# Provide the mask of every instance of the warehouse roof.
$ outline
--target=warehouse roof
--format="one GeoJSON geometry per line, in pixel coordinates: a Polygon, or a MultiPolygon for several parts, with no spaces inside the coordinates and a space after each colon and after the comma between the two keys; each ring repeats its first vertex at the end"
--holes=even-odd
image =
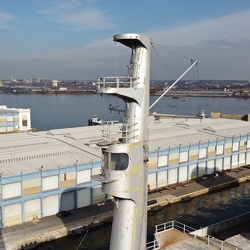
{"type": "MultiPolygon", "coordinates": [[[[32,132],[24,133],[2,134],[0,137],[0,173],[4,176],[14,176],[23,173],[27,173],[38,172],[41,167],[45,170],[61,167],[79,165],[88,163],[101,161],[101,152],[100,148],[96,146],[96,142],[100,141],[102,134],[100,126],[93,126],[89,127],[82,127],[59,129],[52,130],[45,132],[32,132]]],[[[248,122],[238,120],[220,119],[212,119],[174,118],[156,120],[149,125],[149,151],[152,152],[169,148],[181,147],[210,141],[223,140],[226,138],[239,137],[250,133],[250,127],[248,122]]]]}
{"type": "Polygon", "coordinates": [[[161,150],[171,147],[172,148],[182,146],[192,145],[202,143],[200,144],[219,140],[217,141],[228,139],[235,137],[239,137],[250,133],[250,127],[248,122],[239,120],[227,119],[212,119],[208,118],[204,119],[180,118],[176,118],[172,119],[162,119],[151,124],[150,128],[149,139],[149,146],[151,152],[157,150],[160,146],[161,150]]]}

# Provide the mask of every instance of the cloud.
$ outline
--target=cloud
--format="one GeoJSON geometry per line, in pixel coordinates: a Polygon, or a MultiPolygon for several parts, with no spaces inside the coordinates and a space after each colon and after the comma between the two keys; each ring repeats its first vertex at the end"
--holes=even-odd
{"type": "Polygon", "coordinates": [[[15,18],[15,17],[7,13],[0,12],[0,29],[2,29],[12,31],[14,30],[14,27],[12,26],[12,22],[15,18]]]}
{"type": "MultiPolygon", "coordinates": [[[[248,52],[250,49],[250,36],[247,23],[250,23],[250,10],[222,17],[189,24],[183,26],[170,29],[160,30],[150,30],[146,33],[152,37],[152,42],[156,44],[160,44],[165,47],[182,55],[198,60],[199,70],[199,79],[250,79],[250,75],[246,67],[250,62],[248,52]]],[[[168,61],[167,66],[172,68],[172,65],[178,66],[176,68],[180,68],[180,62],[176,63],[178,59],[172,59],[172,55],[168,53],[168,61]]],[[[159,72],[160,66],[154,67],[153,62],[151,63],[153,70],[152,77],[156,77],[160,76],[164,79],[164,75],[159,72]],[[157,73],[154,73],[155,69],[157,73]]],[[[175,69],[170,73],[172,73],[176,79],[179,73],[175,74],[175,69]]]]}
{"type": "Polygon", "coordinates": [[[47,2],[46,6],[42,7],[42,8],[39,12],[45,16],[49,20],[53,22],[62,25],[59,27],[63,29],[84,30],[93,30],[108,29],[116,27],[112,21],[110,16],[106,15],[106,11],[100,9],[95,5],[95,1],[85,1],[71,0],[69,1],[59,1],[47,2]]]}
{"type": "MultiPolygon", "coordinates": [[[[250,63],[250,58],[248,54],[250,50],[250,35],[246,24],[250,22],[250,11],[246,11],[240,13],[210,20],[202,21],[175,28],[162,30],[148,30],[143,32],[152,38],[153,43],[159,44],[182,55],[198,60],[198,79],[250,79],[249,69],[247,68],[250,63]]],[[[27,61],[17,61],[8,74],[13,74],[13,70],[20,69],[17,75],[24,78],[33,73],[33,77],[47,77],[50,79],[96,79],[96,77],[115,75],[126,75],[127,71],[126,65],[129,63],[130,53],[129,48],[112,42],[112,36],[106,39],[102,39],[93,41],[88,44],[72,48],[46,52],[30,55],[27,61]]],[[[62,2],[64,3],[57,2],[57,5],[50,5],[45,9],[48,11],[46,15],[64,27],[70,28],[71,26],[77,29],[82,29],[86,28],[83,21],[78,19],[83,10],[83,1],[74,1],[62,2]]],[[[151,49],[151,79],[168,79],[175,80],[185,71],[191,62],[188,60],[182,62],[169,54],[159,53],[163,59],[172,75],[167,74],[166,69],[162,64],[151,49]]],[[[194,78],[190,71],[190,79],[194,78]]],[[[6,68],[3,72],[7,72],[7,65],[6,68]]],[[[84,2],[89,7],[89,3],[84,2]]]]}
{"type": "Polygon", "coordinates": [[[129,62],[130,54],[130,49],[117,43],[112,43],[112,36],[109,39],[105,40],[94,41],[87,45],[66,50],[59,51],[52,53],[46,53],[34,55],[16,60],[1,62],[3,72],[8,76],[13,74],[19,78],[24,78],[28,79],[33,78],[64,79],[85,79],[95,80],[99,77],[118,75],[127,75],[127,70],[126,66],[129,62]],[[120,60],[123,62],[116,62],[120,60]]]}
{"type": "Polygon", "coordinates": [[[246,11],[214,19],[202,21],[186,25],[181,27],[177,27],[173,29],[169,29],[164,31],[149,31],[154,38],[158,41],[163,41],[167,44],[175,46],[213,46],[230,47],[235,46],[247,40],[250,41],[250,37],[248,25],[245,24],[250,23],[250,11],[246,11]]]}

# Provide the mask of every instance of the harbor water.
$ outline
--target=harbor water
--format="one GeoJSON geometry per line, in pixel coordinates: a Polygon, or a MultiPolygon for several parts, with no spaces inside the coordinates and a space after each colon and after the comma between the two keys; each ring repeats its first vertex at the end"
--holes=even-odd
{"type": "MultiPolygon", "coordinates": [[[[63,94],[6,94],[0,93],[0,105],[5,105],[11,108],[31,108],[31,123],[32,127],[39,131],[72,127],[84,126],[88,124],[88,119],[89,119],[96,115],[106,121],[111,120],[120,120],[123,115],[122,113],[113,112],[111,113],[108,108],[110,104],[119,109],[124,109],[124,103],[116,98],[111,96],[105,95],[102,97],[96,94],[83,95],[63,94]]],[[[207,117],[210,117],[210,113],[215,111],[223,113],[238,114],[246,114],[250,113],[250,98],[246,99],[240,98],[217,98],[205,97],[201,98],[197,97],[182,98],[174,99],[170,97],[164,97],[149,111],[152,112],[183,115],[196,116],[200,109],[204,109],[207,117]]],[[[153,103],[158,97],[153,95],[150,99],[150,103],[153,103]]]]}
{"type": "MultiPolygon", "coordinates": [[[[5,105],[11,108],[31,108],[31,124],[37,131],[41,131],[71,127],[85,126],[93,115],[97,115],[104,120],[120,120],[123,115],[115,112],[110,113],[108,109],[110,104],[119,109],[123,109],[124,103],[111,96],[104,96],[103,98],[98,95],[94,95],[48,94],[6,94],[0,93],[0,105],[5,105]]],[[[192,199],[190,202],[173,204],[166,207],[157,213],[148,217],[148,241],[153,240],[154,226],[172,220],[176,220],[197,229],[250,211],[250,183],[246,182],[237,187],[206,195],[192,199]]],[[[223,113],[238,114],[246,114],[250,113],[250,99],[234,98],[201,98],[195,97],[174,99],[170,97],[164,97],[149,111],[151,112],[195,116],[203,108],[208,118],[211,112],[215,111],[223,113]]],[[[70,236],[40,245],[38,249],[49,250],[69,250],[77,249],[100,250],[109,249],[109,244],[111,229],[111,225],[108,224],[101,228],[90,230],[83,240],[83,235],[74,236],[70,236]],[[78,246],[82,240],[82,244],[78,246]]],[[[150,98],[151,104],[158,98],[154,96],[150,98]]]]}

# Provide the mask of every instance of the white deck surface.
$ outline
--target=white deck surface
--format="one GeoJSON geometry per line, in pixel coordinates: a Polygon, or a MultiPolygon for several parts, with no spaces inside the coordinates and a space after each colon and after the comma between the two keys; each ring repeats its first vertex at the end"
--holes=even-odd
{"type": "MultiPolygon", "coordinates": [[[[202,250],[207,250],[218,249],[201,241],[181,232],[176,229],[170,229],[165,231],[157,233],[156,236],[158,240],[159,244],[159,248],[155,249],[168,250],[202,250]]],[[[227,250],[228,249],[237,249],[250,250],[250,232],[244,232],[246,233],[239,234],[225,240],[225,242],[230,243],[231,247],[224,245],[223,249],[227,250]]]]}
{"type": "Polygon", "coordinates": [[[205,244],[205,243],[194,238],[177,230],[178,229],[171,229],[166,231],[165,231],[158,233],[157,232],[157,237],[159,240],[160,246],[156,249],[167,250],[212,250],[217,249],[209,245],[205,244]]]}
{"type": "Polygon", "coordinates": [[[239,234],[227,239],[226,242],[227,242],[235,246],[245,250],[250,250],[250,232],[244,232],[246,233],[239,234]]]}

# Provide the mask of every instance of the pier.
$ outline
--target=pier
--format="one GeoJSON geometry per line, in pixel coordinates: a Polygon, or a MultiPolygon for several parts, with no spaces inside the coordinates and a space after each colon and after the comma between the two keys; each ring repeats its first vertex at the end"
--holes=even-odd
{"type": "MultiPolygon", "coordinates": [[[[3,228],[1,231],[2,236],[0,240],[0,249],[13,250],[20,249],[24,246],[32,244],[38,244],[64,237],[73,233],[73,231],[84,227],[90,230],[93,228],[102,226],[108,223],[111,223],[113,214],[113,203],[109,201],[107,204],[101,203],[97,205],[93,205],[75,210],[71,210],[71,215],[63,218],[59,218],[55,215],[44,218],[40,220],[24,223],[26,224],[3,228]]],[[[149,191],[148,200],[148,213],[152,212],[158,212],[154,208],[158,206],[164,207],[177,202],[184,202],[183,198],[188,197],[192,198],[212,192],[218,191],[224,188],[232,188],[237,184],[250,180],[250,170],[247,166],[242,168],[229,172],[215,178],[192,181],[183,183],[149,191]]]]}

